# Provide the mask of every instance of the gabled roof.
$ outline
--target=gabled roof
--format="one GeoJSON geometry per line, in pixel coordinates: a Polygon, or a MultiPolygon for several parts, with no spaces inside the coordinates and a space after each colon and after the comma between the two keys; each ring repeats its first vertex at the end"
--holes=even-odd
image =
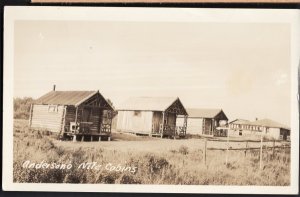
{"type": "Polygon", "coordinates": [[[187,111],[189,115],[189,118],[214,118],[221,113],[223,113],[225,116],[227,118],[223,111],[221,110],[223,109],[216,109],[200,108],[187,108],[187,111]]]}
{"type": "Polygon", "coordinates": [[[171,97],[132,97],[123,102],[118,108],[117,106],[117,110],[122,111],[131,111],[135,110],[140,111],[164,111],[170,107],[175,101],[179,100],[179,98],[171,97]]]}
{"type": "Polygon", "coordinates": [[[275,128],[281,128],[290,130],[291,129],[287,126],[282,124],[270,119],[262,119],[260,120],[259,120],[252,122],[252,125],[262,126],[266,127],[275,128]]]}
{"type": "Polygon", "coordinates": [[[234,123],[235,124],[247,125],[251,125],[253,123],[251,121],[243,119],[236,119],[228,123],[230,124],[234,123]]]}
{"type": "Polygon", "coordinates": [[[97,91],[52,91],[42,96],[36,100],[35,101],[36,104],[45,104],[64,105],[72,105],[77,106],[79,105],[86,100],[91,97],[100,92],[97,91]]]}

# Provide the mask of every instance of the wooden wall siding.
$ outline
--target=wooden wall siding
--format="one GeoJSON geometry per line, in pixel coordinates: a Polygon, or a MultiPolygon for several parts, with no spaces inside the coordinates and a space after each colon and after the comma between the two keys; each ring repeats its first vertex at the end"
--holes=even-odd
{"type": "Polygon", "coordinates": [[[91,126],[90,127],[90,132],[93,133],[99,133],[100,129],[99,127],[100,123],[100,109],[98,108],[92,108],[92,112],[90,117],[89,122],[93,122],[91,126]]]}
{"type": "Polygon", "coordinates": [[[113,117],[112,122],[112,130],[116,130],[117,129],[118,115],[117,115],[113,117]]]}
{"type": "Polygon", "coordinates": [[[118,113],[117,130],[119,131],[130,132],[139,133],[143,133],[147,134],[151,133],[152,127],[152,122],[153,112],[147,111],[140,111],[140,114],[136,116],[134,111],[119,111],[118,113]]]}
{"type": "MultiPolygon", "coordinates": [[[[187,134],[202,135],[203,133],[203,119],[201,118],[188,118],[187,121],[187,134]]],[[[183,126],[184,120],[184,118],[182,117],[181,117],[177,118],[177,120],[176,125],[179,126],[183,126]]]]}
{"type": "Polygon", "coordinates": [[[154,133],[158,133],[160,128],[160,124],[162,124],[162,120],[163,116],[162,117],[162,112],[153,112],[153,127],[152,132],[154,133]]]}
{"type": "Polygon", "coordinates": [[[33,105],[32,112],[31,127],[34,128],[43,128],[53,132],[60,132],[62,128],[61,129],[62,123],[64,106],[58,106],[57,111],[58,112],[50,112],[48,111],[49,107],[48,105],[35,105],[37,104],[33,105]]]}

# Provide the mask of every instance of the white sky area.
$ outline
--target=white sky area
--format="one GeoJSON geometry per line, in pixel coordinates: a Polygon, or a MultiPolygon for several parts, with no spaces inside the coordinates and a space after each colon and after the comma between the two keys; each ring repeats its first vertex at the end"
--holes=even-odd
{"type": "Polygon", "coordinates": [[[257,118],[269,118],[290,126],[290,91],[291,87],[290,76],[290,27],[286,24],[252,23],[221,23],[153,22],[103,22],[81,21],[16,21],[15,26],[14,55],[14,97],[29,97],[37,98],[52,90],[54,83],[57,90],[99,90],[103,96],[112,100],[114,105],[118,105],[131,96],[174,97],[179,97],[185,107],[222,108],[230,120],[238,118],[253,120],[257,118]]]}

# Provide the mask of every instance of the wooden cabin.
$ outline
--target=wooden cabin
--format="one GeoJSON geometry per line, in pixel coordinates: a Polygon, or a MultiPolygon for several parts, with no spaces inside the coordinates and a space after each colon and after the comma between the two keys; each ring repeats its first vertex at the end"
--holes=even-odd
{"type": "MultiPolygon", "coordinates": [[[[215,136],[226,136],[227,134],[226,130],[218,129],[217,130],[218,127],[226,125],[228,121],[228,119],[222,109],[213,109],[193,108],[187,108],[187,111],[189,115],[188,117],[187,124],[187,133],[190,134],[198,135],[215,136]]],[[[182,116],[179,116],[177,122],[180,124],[184,121],[182,116]]]]}
{"type": "Polygon", "coordinates": [[[186,134],[186,123],[188,114],[187,113],[179,98],[175,98],[157,97],[138,97],[136,98],[131,98],[126,101],[117,109],[118,113],[117,120],[117,131],[128,132],[132,133],[152,136],[169,137],[184,137],[186,134]],[[177,116],[183,116],[183,121],[181,125],[176,125],[177,116]]]}
{"type": "Polygon", "coordinates": [[[100,91],[56,91],[54,90],[46,94],[39,98],[31,105],[29,125],[30,128],[47,130],[58,134],[65,139],[69,138],[75,140],[101,140],[101,137],[110,139],[111,133],[111,124],[113,108],[99,92],[100,91]]]}
{"type": "Polygon", "coordinates": [[[287,126],[270,119],[262,119],[252,122],[253,127],[254,126],[255,126],[259,127],[259,131],[262,132],[265,137],[267,137],[278,140],[290,140],[290,128],[287,126]]]}
{"type": "Polygon", "coordinates": [[[229,129],[230,135],[235,136],[259,137],[262,135],[266,137],[267,137],[278,140],[290,140],[290,128],[287,126],[270,119],[264,119],[252,121],[240,119],[232,120],[229,124],[229,129]]]}
{"type": "Polygon", "coordinates": [[[242,119],[236,119],[228,123],[229,127],[229,135],[232,136],[253,136],[257,134],[259,134],[255,131],[259,131],[259,127],[254,125],[252,125],[252,122],[248,120],[242,119]]]}

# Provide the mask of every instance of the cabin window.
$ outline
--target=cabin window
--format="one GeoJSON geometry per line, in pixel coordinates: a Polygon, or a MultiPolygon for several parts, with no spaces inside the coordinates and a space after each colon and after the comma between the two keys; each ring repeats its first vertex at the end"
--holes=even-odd
{"type": "Polygon", "coordinates": [[[134,116],[136,116],[140,117],[141,116],[141,112],[139,111],[134,111],[134,116]]]}
{"type": "Polygon", "coordinates": [[[58,106],[56,105],[49,105],[48,108],[48,112],[58,112],[58,106]]]}
{"type": "Polygon", "coordinates": [[[239,131],[239,136],[242,136],[242,131],[239,131]]]}

